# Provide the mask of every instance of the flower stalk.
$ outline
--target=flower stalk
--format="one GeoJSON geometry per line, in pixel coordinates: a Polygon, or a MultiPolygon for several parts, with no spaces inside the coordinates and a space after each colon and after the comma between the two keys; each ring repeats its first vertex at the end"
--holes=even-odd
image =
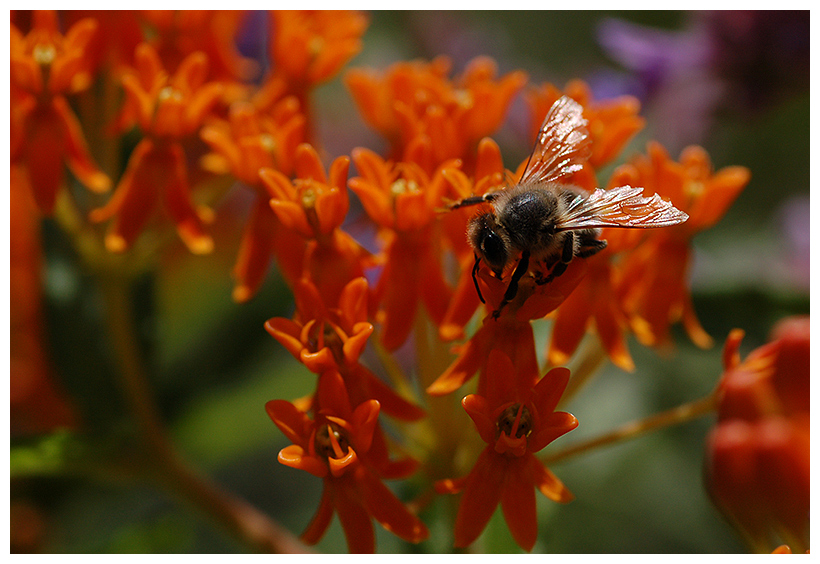
{"type": "Polygon", "coordinates": [[[713,392],[706,396],[654,415],[627,423],[611,431],[585,441],[579,442],[542,458],[543,464],[553,464],[592,450],[636,438],[650,432],[681,424],[710,413],[716,409],[717,401],[717,395],[713,392]]]}

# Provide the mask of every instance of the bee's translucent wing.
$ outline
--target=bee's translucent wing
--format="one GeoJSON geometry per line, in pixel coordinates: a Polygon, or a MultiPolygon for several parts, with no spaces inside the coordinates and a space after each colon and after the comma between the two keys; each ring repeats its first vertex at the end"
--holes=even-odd
{"type": "Polygon", "coordinates": [[[609,190],[597,189],[587,197],[577,195],[556,225],[556,231],[562,231],[589,228],[614,227],[637,228],[645,228],[671,226],[685,222],[688,218],[687,214],[679,210],[656,194],[649,198],[642,197],[643,187],[623,186],[609,190]]]}
{"type": "Polygon", "coordinates": [[[526,166],[519,183],[556,181],[581,169],[591,153],[591,144],[587,127],[587,122],[582,115],[583,107],[568,96],[562,96],[551,107],[538,134],[535,146],[526,166]]]}

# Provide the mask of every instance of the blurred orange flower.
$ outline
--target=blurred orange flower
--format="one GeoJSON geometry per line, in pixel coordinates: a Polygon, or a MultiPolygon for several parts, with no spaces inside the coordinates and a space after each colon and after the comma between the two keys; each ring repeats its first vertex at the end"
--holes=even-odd
{"type": "Polygon", "coordinates": [[[254,60],[242,57],[235,43],[235,38],[247,12],[238,10],[145,10],[140,13],[143,24],[154,29],[148,34],[151,43],[166,68],[177,68],[187,56],[195,52],[203,52],[209,61],[208,76],[211,80],[228,81],[248,81],[259,71],[254,60]]]}
{"type": "Polygon", "coordinates": [[[315,416],[312,420],[290,403],[283,400],[273,400],[266,404],[267,412],[275,424],[294,443],[279,452],[279,462],[285,465],[306,471],[324,480],[323,494],[316,514],[301,538],[308,544],[316,544],[326,532],[335,511],[339,516],[350,553],[373,553],[375,548],[375,538],[371,518],[376,520],[389,531],[407,541],[416,543],[426,539],[429,533],[424,524],[410,512],[383,482],[373,465],[374,435],[377,425],[380,406],[377,400],[364,401],[353,408],[341,377],[336,371],[327,371],[320,376],[316,396],[315,416]]]}
{"type": "MultiPolygon", "coordinates": [[[[613,246],[609,246],[601,252],[587,259],[588,273],[580,282],[577,287],[558,308],[555,314],[547,355],[550,364],[557,366],[566,364],[588,331],[594,326],[594,331],[611,361],[617,366],[628,371],[634,370],[634,363],[628,350],[625,334],[628,328],[627,316],[620,310],[614,285],[617,275],[617,270],[612,261],[617,250],[613,246]]],[[[606,236],[602,234],[601,239],[606,241],[606,236]]]]}
{"type": "Polygon", "coordinates": [[[407,339],[415,319],[419,300],[423,303],[433,322],[439,324],[442,320],[452,293],[442,274],[441,255],[442,251],[437,219],[443,191],[446,187],[442,170],[459,166],[458,160],[446,161],[431,177],[415,163],[394,163],[383,159],[370,150],[359,148],[353,150],[352,157],[360,176],[350,179],[349,187],[358,195],[367,214],[379,226],[385,249],[385,265],[374,293],[374,298],[381,308],[377,320],[382,326],[381,341],[389,351],[396,349],[407,339]]]}
{"type": "Polygon", "coordinates": [[[610,186],[630,185],[644,187],[647,193],[656,193],[689,215],[689,219],[680,225],[651,231],[645,241],[625,257],[618,286],[618,295],[623,308],[627,313],[631,327],[640,342],[648,346],[655,346],[669,342],[669,325],[681,319],[691,339],[701,347],[711,346],[711,338],[701,327],[693,308],[688,285],[688,273],[691,256],[691,239],[695,234],[714,225],[722,216],[750,179],[749,169],[739,166],[730,166],[714,172],[708,155],[701,147],[691,146],[683,151],[679,162],[671,161],[667,153],[659,143],[649,142],[647,156],[639,155],[630,162],[617,168],[610,179],[610,186]]]}
{"type": "Polygon", "coordinates": [[[202,167],[215,174],[229,173],[256,192],[256,198],[241,241],[239,253],[233,272],[237,282],[232,295],[237,302],[244,302],[251,298],[261,285],[273,255],[278,251],[284,271],[299,273],[304,242],[294,231],[283,228],[268,201],[276,196],[261,179],[259,173],[262,168],[275,168],[286,176],[292,174],[297,146],[304,141],[304,129],[305,121],[295,97],[287,97],[280,101],[270,113],[259,111],[248,102],[235,102],[230,107],[228,121],[219,120],[201,129],[200,135],[213,151],[202,158],[202,167]],[[284,254],[280,251],[290,249],[298,252],[284,254]]]}
{"type": "Polygon", "coordinates": [[[64,162],[81,183],[95,192],[102,193],[110,189],[111,181],[93,162],[79,122],[64,95],[88,89],[91,82],[91,61],[87,59],[87,46],[97,30],[97,21],[87,18],[75,23],[64,36],[59,31],[56,13],[52,11],[34,11],[32,30],[25,37],[13,23],[10,27],[11,38],[10,63],[12,94],[10,140],[11,160],[24,166],[37,206],[43,214],[50,215],[64,177],[64,162]]]}
{"type": "Polygon", "coordinates": [[[384,136],[391,145],[391,159],[410,161],[407,151],[422,138],[431,144],[432,152],[432,163],[419,163],[428,174],[449,159],[458,158],[463,160],[468,171],[472,170],[476,158],[472,155],[479,140],[492,133],[500,127],[513,96],[523,87],[527,77],[523,71],[513,72],[496,80],[497,66],[489,57],[478,57],[469,62],[462,75],[452,81],[447,77],[451,64],[447,57],[439,57],[428,63],[422,61],[396,62],[384,73],[363,69],[352,69],[345,74],[345,81],[353,96],[365,122],[384,136]]]}
{"type": "Polygon", "coordinates": [[[354,56],[361,50],[361,38],[368,26],[368,17],[361,12],[341,10],[277,10],[269,12],[271,29],[269,47],[272,71],[266,78],[262,87],[255,95],[253,101],[257,107],[268,108],[284,96],[296,96],[308,120],[309,139],[311,134],[310,109],[307,98],[311,90],[317,85],[330,79],[354,56]]]}
{"type": "Polygon", "coordinates": [[[607,100],[594,100],[589,87],[584,81],[575,79],[569,82],[563,92],[548,83],[531,87],[526,91],[525,96],[532,114],[531,131],[531,139],[535,139],[545,116],[554,103],[563,95],[571,97],[584,108],[583,115],[588,122],[588,128],[591,141],[592,153],[589,158],[589,164],[596,170],[613,161],[621,152],[632,137],[645,126],[645,119],[639,116],[640,102],[636,97],[626,95],[607,100]]]}
{"type": "Polygon", "coordinates": [[[461,401],[481,437],[487,444],[470,473],[461,479],[437,481],[436,490],[442,493],[463,492],[455,522],[455,547],[467,547],[481,534],[500,502],[508,526],[517,544],[526,551],[532,550],[537,537],[537,525],[535,488],[554,501],[564,503],[571,501],[573,496],[560,480],[533,455],[578,425],[576,418],[568,413],[554,411],[569,380],[569,370],[555,367],[530,388],[519,387],[518,383],[537,378],[525,377],[504,353],[493,349],[488,359],[488,371],[492,376],[485,395],[468,395],[461,401]]]}
{"type": "Polygon", "coordinates": [[[165,210],[175,224],[179,235],[191,252],[198,254],[209,253],[213,247],[213,240],[204,232],[203,221],[213,213],[203,206],[196,210],[191,198],[185,153],[180,141],[196,133],[206,115],[217,101],[223,85],[214,82],[206,83],[207,59],[201,51],[189,55],[171,78],[167,75],[154,48],[144,43],[139,46],[135,55],[136,67],[121,79],[127,96],[119,124],[126,128],[137,122],[145,135],[131,154],[126,170],[113,196],[105,206],[91,212],[90,219],[98,223],[116,216],[105,238],[106,248],[112,252],[124,252],[132,245],[162,197],[165,210]]]}
{"type": "Polygon", "coordinates": [[[725,370],[718,387],[718,422],[707,438],[706,478],[707,488],[715,504],[758,552],[770,552],[773,547],[785,541],[799,553],[809,549],[810,469],[810,393],[810,325],[808,316],[782,320],[775,328],[769,343],[753,351],[741,363],[738,351],[743,332],[737,329],[730,334],[724,350],[725,370]]]}
{"type": "Polygon", "coordinates": [[[12,164],[11,169],[9,212],[9,286],[10,294],[9,309],[10,331],[9,335],[10,427],[11,437],[48,432],[58,427],[74,427],[77,422],[77,414],[55,379],[56,374],[49,362],[43,297],[43,251],[40,236],[40,219],[32,196],[23,182],[19,180],[22,173],[20,166],[12,164]]]}

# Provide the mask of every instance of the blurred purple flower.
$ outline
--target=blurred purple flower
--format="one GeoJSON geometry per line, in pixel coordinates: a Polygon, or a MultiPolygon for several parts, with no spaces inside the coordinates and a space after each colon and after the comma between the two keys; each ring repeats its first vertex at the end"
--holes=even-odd
{"type": "Polygon", "coordinates": [[[609,56],[631,72],[630,93],[639,97],[655,122],[665,125],[652,135],[674,153],[688,144],[701,143],[711,124],[716,111],[725,110],[747,114],[766,108],[785,95],[808,88],[809,70],[809,11],[710,11],[693,13],[689,23],[680,31],[668,31],[647,27],[617,19],[606,19],[598,27],[598,40],[609,56]]]}
{"type": "Polygon", "coordinates": [[[782,244],[786,247],[783,251],[781,256],[785,264],[785,268],[792,282],[796,287],[808,291],[810,279],[810,208],[808,196],[794,196],[786,201],[779,210],[777,217],[777,223],[782,239],[782,244]]]}

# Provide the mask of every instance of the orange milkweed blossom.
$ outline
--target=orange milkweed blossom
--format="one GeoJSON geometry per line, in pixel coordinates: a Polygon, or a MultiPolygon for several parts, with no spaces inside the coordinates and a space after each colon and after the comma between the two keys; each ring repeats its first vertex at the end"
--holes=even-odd
{"type": "Polygon", "coordinates": [[[419,302],[423,303],[430,317],[437,325],[441,323],[452,293],[442,274],[441,256],[442,250],[437,218],[443,192],[446,186],[442,170],[458,167],[460,163],[455,159],[442,164],[431,177],[415,163],[394,163],[383,159],[369,149],[357,148],[351,154],[360,176],[350,179],[349,188],[357,194],[367,214],[378,226],[383,237],[386,257],[384,267],[374,292],[375,301],[381,308],[376,320],[382,325],[381,341],[388,350],[394,350],[405,342],[413,326],[419,302]]]}
{"type": "Polygon", "coordinates": [[[588,122],[587,127],[591,141],[592,152],[588,160],[589,164],[596,170],[613,161],[621,152],[632,137],[644,127],[645,119],[639,116],[640,103],[637,98],[627,95],[605,100],[593,100],[590,88],[584,81],[576,79],[569,82],[566,86],[563,93],[551,84],[547,83],[529,88],[525,94],[533,118],[531,122],[531,139],[535,139],[545,116],[554,103],[563,95],[571,97],[584,108],[583,115],[588,122]]]}
{"type": "Polygon", "coordinates": [[[112,252],[124,252],[131,246],[162,199],[162,207],[176,225],[177,232],[190,251],[197,254],[209,253],[213,247],[212,238],[204,232],[203,221],[213,213],[203,206],[197,210],[191,199],[185,152],[181,141],[195,133],[221,93],[222,85],[215,82],[206,83],[207,57],[199,51],[186,57],[172,77],[167,75],[154,48],[143,42],[135,52],[136,68],[122,78],[126,99],[120,122],[121,127],[138,123],[144,135],[131,154],[125,171],[113,196],[105,206],[92,211],[89,216],[92,221],[99,222],[115,217],[105,237],[106,248],[112,252]]]}
{"type": "MultiPolygon", "coordinates": [[[[517,369],[514,373],[530,378],[537,378],[538,366],[532,329],[530,321],[544,317],[565,301],[578,285],[586,273],[586,259],[574,259],[564,274],[545,285],[537,285],[533,276],[524,276],[519,282],[518,290],[513,300],[502,308],[498,317],[488,313],[480,327],[466,343],[456,348],[458,356],[451,364],[427,389],[427,393],[434,396],[445,395],[459,388],[478,372],[479,376],[477,394],[487,394],[489,359],[493,351],[499,351],[511,359],[517,369]]],[[[497,310],[503,299],[508,283],[493,276],[487,268],[480,268],[477,274],[481,291],[487,302],[488,309],[497,310]]],[[[522,388],[534,386],[535,380],[517,383],[522,388]]]]}
{"type": "Polygon", "coordinates": [[[262,283],[274,252],[278,252],[281,267],[295,277],[300,273],[304,242],[294,231],[285,229],[279,221],[269,203],[277,194],[269,190],[258,174],[262,168],[275,168],[285,175],[290,175],[293,169],[297,145],[304,141],[305,120],[295,97],[286,97],[277,104],[270,113],[259,111],[248,102],[236,102],[230,106],[228,121],[219,121],[202,128],[200,136],[214,151],[202,158],[202,167],[215,174],[230,174],[256,192],[256,198],[240,244],[239,254],[232,274],[237,282],[232,293],[236,302],[245,302],[254,295],[262,283]]]}
{"type": "Polygon", "coordinates": [[[326,303],[336,303],[345,285],[355,278],[363,276],[365,267],[370,263],[369,253],[341,228],[349,207],[349,199],[346,184],[350,159],[342,155],[333,161],[327,174],[315,149],[310,144],[302,144],[297,147],[294,160],[294,166],[296,178],[292,181],[280,171],[272,168],[262,168],[259,174],[265,188],[271,195],[270,204],[276,216],[285,229],[296,232],[306,242],[305,247],[280,248],[275,251],[276,256],[291,256],[289,260],[281,262],[286,280],[292,286],[303,276],[315,284],[326,303]],[[301,258],[296,257],[297,248],[301,258]]]}
{"type": "Polygon", "coordinates": [[[379,522],[384,528],[408,542],[419,543],[430,535],[425,525],[411,513],[381,480],[382,476],[374,466],[374,439],[380,407],[377,400],[368,400],[353,407],[340,375],[334,371],[327,371],[319,376],[313,420],[288,401],[274,400],[266,403],[266,411],[276,425],[294,443],[280,451],[278,459],[284,465],[303,470],[323,479],[324,485],[319,508],[301,538],[307,543],[314,544],[321,539],[330,523],[334,513],[338,513],[350,553],[373,553],[375,548],[375,538],[371,518],[379,522]]]}
{"type": "Polygon", "coordinates": [[[743,332],[737,329],[731,333],[724,348],[724,373],[717,388],[718,422],[707,437],[705,469],[707,489],[715,504],[757,552],[768,552],[783,541],[799,552],[809,549],[810,462],[809,395],[810,365],[809,317],[793,317],[781,321],[775,328],[769,342],[753,351],[741,362],[738,351],[743,332]]]}
{"type": "Polygon", "coordinates": [[[391,159],[409,161],[408,151],[423,138],[432,147],[432,162],[417,162],[429,174],[447,160],[457,158],[463,161],[467,170],[471,171],[475,163],[473,153],[480,139],[491,134],[500,127],[512,98],[525,84],[528,75],[521,71],[514,71],[496,80],[497,66],[489,57],[477,57],[468,63],[462,75],[451,81],[447,78],[451,64],[448,58],[441,56],[428,63],[422,61],[396,62],[383,75],[368,69],[352,69],[345,74],[345,81],[365,122],[384,136],[391,145],[391,159]]]}
{"type": "Polygon", "coordinates": [[[554,501],[564,503],[571,501],[573,496],[560,480],[533,455],[559,437],[577,427],[578,422],[572,414],[554,411],[569,380],[569,370],[555,367],[528,389],[517,384],[534,378],[522,374],[507,355],[497,350],[492,350],[488,362],[489,382],[486,395],[470,394],[461,401],[481,437],[487,444],[469,474],[457,480],[441,480],[435,484],[439,493],[456,493],[463,491],[455,523],[455,547],[466,547],[478,538],[500,502],[507,524],[517,544],[526,551],[532,550],[537,537],[537,525],[535,488],[554,501]]]}
{"type": "Polygon", "coordinates": [[[306,99],[313,87],[332,78],[362,47],[361,38],[368,26],[368,17],[361,12],[341,10],[276,10],[269,13],[271,30],[269,48],[272,70],[252,101],[257,107],[268,108],[283,96],[291,95],[296,96],[308,120],[308,131],[310,131],[310,109],[306,99]]]}
{"type": "Polygon", "coordinates": [[[12,438],[30,434],[43,434],[58,428],[72,428],[78,425],[78,414],[59,384],[57,372],[49,361],[47,332],[44,321],[43,270],[43,251],[40,230],[40,218],[31,193],[15,178],[22,174],[20,166],[12,164],[11,171],[9,210],[9,322],[9,376],[10,392],[9,430],[12,438]]]}
{"type": "Polygon", "coordinates": [[[719,220],[750,179],[749,169],[739,166],[729,166],[714,173],[709,156],[703,148],[692,146],[684,149],[678,162],[672,161],[663,147],[656,142],[649,142],[646,156],[640,155],[615,170],[610,181],[611,186],[625,185],[643,186],[648,193],[656,193],[690,216],[687,221],[679,225],[651,231],[644,242],[625,257],[617,290],[621,306],[627,314],[631,328],[640,342],[650,347],[669,342],[669,324],[682,320],[685,329],[695,344],[704,348],[711,345],[711,338],[701,327],[693,308],[687,280],[691,251],[690,241],[695,234],[712,226],[719,220]]]}
{"type": "Polygon", "coordinates": [[[76,22],[64,36],[59,32],[56,12],[51,11],[34,11],[32,30],[25,37],[13,23],[10,27],[11,40],[10,63],[12,93],[10,138],[11,162],[24,165],[28,183],[41,213],[51,215],[64,175],[64,163],[82,184],[94,192],[103,193],[110,189],[111,181],[92,161],[80,124],[64,95],[88,89],[92,78],[90,72],[91,62],[88,58],[87,47],[98,27],[95,20],[88,18],[76,22]]]}
{"type": "Polygon", "coordinates": [[[418,420],[424,415],[424,411],[401,397],[388,387],[374,374],[359,362],[359,358],[374,327],[367,319],[367,298],[368,286],[365,278],[356,278],[348,283],[341,292],[337,306],[330,306],[313,282],[307,279],[300,279],[294,288],[296,304],[296,315],[294,319],[272,318],[264,324],[267,331],[312,372],[319,374],[329,370],[338,370],[343,377],[349,396],[354,403],[360,403],[370,399],[378,399],[384,412],[396,418],[408,421],[418,420]]]}
{"type": "Polygon", "coordinates": [[[177,68],[188,55],[198,51],[205,54],[209,63],[209,78],[225,82],[251,80],[258,71],[256,62],[241,55],[235,43],[235,38],[247,12],[236,10],[144,10],[140,15],[143,25],[154,28],[150,34],[152,44],[166,68],[177,68]]]}

